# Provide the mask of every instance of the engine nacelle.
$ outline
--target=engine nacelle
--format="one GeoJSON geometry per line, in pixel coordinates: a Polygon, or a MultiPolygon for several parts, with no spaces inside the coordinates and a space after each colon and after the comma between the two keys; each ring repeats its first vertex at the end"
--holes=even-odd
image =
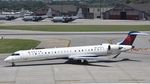
{"type": "Polygon", "coordinates": [[[110,44],[106,43],[102,44],[102,46],[108,51],[112,50],[111,49],[111,48],[110,44]]]}
{"type": "Polygon", "coordinates": [[[120,52],[120,49],[123,48],[119,46],[121,45],[113,44],[101,44],[107,49],[107,53],[110,54],[116,54],[120,52]]]}

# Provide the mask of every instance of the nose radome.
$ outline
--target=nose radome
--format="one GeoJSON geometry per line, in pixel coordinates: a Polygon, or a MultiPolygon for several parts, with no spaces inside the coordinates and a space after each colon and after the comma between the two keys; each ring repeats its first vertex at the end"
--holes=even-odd
{"type": "Polygon", "coordinates": [[[11,57],[8,57],[3,60],[6,62],[10,62],[12,60],[11,57]]]}

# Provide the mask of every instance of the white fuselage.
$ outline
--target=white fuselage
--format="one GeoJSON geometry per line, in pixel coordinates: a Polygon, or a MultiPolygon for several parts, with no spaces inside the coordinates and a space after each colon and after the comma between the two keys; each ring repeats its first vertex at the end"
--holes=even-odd
{"type": "Polygon", "coordinates": [[[73,47],[57,48],[40,49],[26,50],[21,50],[16,52],[10,56],[5,59],[6,62],[19,62],[24,61],[39,60],[55,58],[67,57],[72,59],[79,60],[85,59],[88,58],[95,58],[97,56],[108,56],[113,54],[117,54],[121,52],[126,51],[133,48],[131,47],[133,46],[124,45],[108,44],[102,44],[102,45],[86,46],[73,47]]]}

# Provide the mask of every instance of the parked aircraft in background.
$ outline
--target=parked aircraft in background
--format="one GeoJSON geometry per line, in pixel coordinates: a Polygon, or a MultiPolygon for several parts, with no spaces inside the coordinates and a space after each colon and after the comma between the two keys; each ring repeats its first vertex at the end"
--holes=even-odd
{"type": "Polygon", "coordinates": [[[0,20],[13,20],[21,16],[17,15],[0,15],[0,20]]]}
{"type": "Polygon", "coordinates": [[[59,16],[53,17],[52,21],[55,22],[61,22],[66,23],[74,21],[74,20],[84,18],[83,15],[81,7],[78,11],[76,16],[59,16]]]}
{"type": "Polygon", "coordinates": [[[46,15],[38,16],[24,16],[22,20],[27,21],[40,21],[50,17],[52,17],[51,9],[49,9],[46,15]]]}
{"type": "Polygon", "coordinates": [[[21,11],[17,12],[1,12],[0,15],[0,20],[13,20],[18,18],[21,17],[28,15],[30,15],[32,12],[27,11],[23,9],[21,11]]]}
{"type": "Polygon", "coordinates": [[[84,46],[71,47],[57,48],[40,49],[26,50],[21,50],[14,53],[10,56],[9,56],[5,59],[4,60],[5,62],[12,63],[12,66],[15,66],[15,63],[20,62],[28,61],[45,60],[53,59],[58,58],[64,58],[64,57],[68,59],[68,62],[73,63],[88,63],[89,60],[95,60],[102,57],[108,57],[112,55],[114,55],[113,59],[114,58],[116,58],[121,54],[119,53],[124,52],[130,50],[134,48],[132,45],[135,39],[138,34],[142,34],[142,33],[132,31],[134,32],[129,32],[127,37],[122,41],[116,44],[112,44],[106,43],[100,45],[84,46]]]}

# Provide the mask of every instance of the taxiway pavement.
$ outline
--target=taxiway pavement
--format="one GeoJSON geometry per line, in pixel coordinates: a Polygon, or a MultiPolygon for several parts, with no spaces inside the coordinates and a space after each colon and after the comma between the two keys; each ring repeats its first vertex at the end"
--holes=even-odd
{"type": "Polygon", "coordinates": [[[146,20],[110,20],[96,19],[78,19],[72,22],[66,23],[55,23],[53,22],[49,19],[38,22],[29,21],[27,22],[20,20],[22,19],[18,19],[16,20],[8,21],[0,20],[0,25],[5,26],[20,25],[90,25],[88,24],[93,25],[149,25],[150,23],[150,21],[146,20]]]}

